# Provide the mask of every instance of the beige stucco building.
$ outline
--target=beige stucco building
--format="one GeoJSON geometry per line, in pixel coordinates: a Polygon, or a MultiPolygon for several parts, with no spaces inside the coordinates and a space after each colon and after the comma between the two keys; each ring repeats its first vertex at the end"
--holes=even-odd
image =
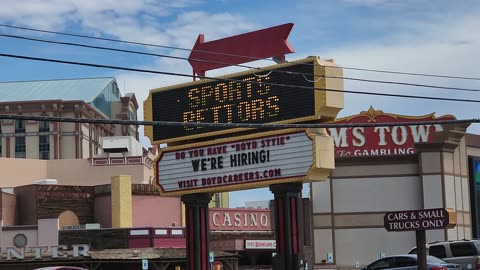
{"type": "MultiPolygon", "coordinates": [[[[134,183],[149,183],[153,176],[153,165],[154,153],[144,149],[138,141],[138,125],[126,125],[50,122],[41,121],[0,119],[0,179],[2,187],[12,187],[31,184],[47,179],[55,179],[59,185],[95,185],[109,183],[111,175],[131,175],[134,183]]],[[[93,119],[136,120],[138,105],[134,93],[122,96],[114,78],[90,78],[84,79],[14,82],[0,82],[0,114],[6,114],[93,119]]]]}
{"type": "MultiPolygon", "coordinates": [[[[399,232],[388,232],[384,227],[384,216],[386,212],[435,208],[449,208],[456,212],[457,226],[451,229],[427,231],[427,242],[445,240],[472,239],[472,227],[471,192],[471,179],[469,179],[469,155],[480,155],[479,136],[465,134],[468,125],[413,125],[413,126],[380,128],[360,128],[355,131],[347,131],[342,134],[341,130],[329,131],[336,141],[336,167],[327,181],[312,183],[311,188],[313,227],[313,265],[315,269],[335,268],[340,269],[354,269],[363,267],[381,256],[406,253],[416,245],[415,231],[399,232]]],[[[338,122],[370,122],[417,121],[454,118],[450,115],[437,118],[432,114],[420,117],[406,117],[385,113],[371,109],[358,115],[339,119],[338,122]]]]}
{"type": "Polygon", "coordinates": [[[110,182],[110,177],[114,175],[128,175],[132,176],[132,182],[137,184],[144,183],[149,183],[153,177],[152,159],[147,156],[129,156],[131,157],[111,158],[73,159],[49,160],[21,159],[7,158],[0,158],[0,163],[3,169],[0,173],[1,187],[15,187],[15,186],[32,184],[37,181],[48,179],[56,179],[58,184],[65,185],[95,185],[106,184],[110,182]]]}

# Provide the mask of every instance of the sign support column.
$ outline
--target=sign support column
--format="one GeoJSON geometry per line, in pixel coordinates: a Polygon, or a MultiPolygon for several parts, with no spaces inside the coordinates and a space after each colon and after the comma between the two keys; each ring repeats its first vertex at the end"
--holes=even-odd
{"type": "Polygon", "coordinates": [[[274,270],[285,269],[298,269],[299,265],[301,251],[303,250],[303,241],[299,232],[299,228],[301,228],[301,222],[299,219],[299,202],[301,197],[302,183],[287,183],[283,184],[278,184],[270,185],[270,189],[274,196],[275,222],[275,234],[277,242],[277,254],[274,260],[274,270]]]}
{"type": "Polygon", "coordinates": [[[426,231],[424,230],[417,230],[416,233],[416,238],[417,254],[417,258],[418,270],[427,270],[427,262],[426,258],[427,254],[426,243],[426,231]]]}
{"type": "Polygon", "coordinates": [[[185,204],[186,214],[186,234],[187,244],[186,248],[187,256],[187,270],[210,270],[209,253],[209,223],[208,204],[211,199],[211,194],[207,193],[200,193],[196,194],[188,194],[181,197],[182,202],[185,204]]]}
{"type": "Polygon", "coordinates": [[[453,228],[456,224],[456,213],[452,209],[438,208],[433,209],[411,210],[388,212],[384,215],[384,226],[387,231],[416,231],[417,258],[418,270],[427,270],[426,230],[433,230],[453,228]]]}

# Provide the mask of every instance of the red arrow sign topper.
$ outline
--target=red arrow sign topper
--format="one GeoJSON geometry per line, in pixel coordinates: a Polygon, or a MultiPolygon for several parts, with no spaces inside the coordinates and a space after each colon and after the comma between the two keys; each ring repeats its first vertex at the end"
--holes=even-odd
{"type": "Polygon", "coordinates": [[[205,76],[206,71],[243,63],[265,58],[280,56],[289,53],[294,53],[293,49],[287,41],[288,36],[293,26],[293,22],[285,24],[251,32],[208,42],[204,42],[204,34],[199,35],[190,55],[188,60],[192,67],[194,72],[199,76],[205,76]]]}

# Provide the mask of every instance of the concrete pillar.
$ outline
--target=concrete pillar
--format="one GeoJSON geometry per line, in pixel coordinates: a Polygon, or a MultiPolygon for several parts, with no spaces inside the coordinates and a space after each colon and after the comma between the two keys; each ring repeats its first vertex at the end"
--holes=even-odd
{"type": "Polygon", "coordinates": [[[6,247],[5,246],[3,242],[3,220],[0,220],[0,247],[2,250],[6,247]]]}
{"type": "Polygon", "coordinates": [[[209,245],[209,221],[208,204],[211,199],[211,194],[203,193],[196,194],[188,194],[181,197],[182,201],[185,205],[186,211],[186,231],[187,245],[186,249],[187,255],[187,270],[211,270],[211,264],[209,261],[209,254],[210,250],[209,245]]]}
{"type": "Polygon", "coordinates": [[[270,185],[270,191],[274,194],[275,228],[275,234],[277,243],[276,248],[277,254],[274,259],[273,265],[273,269],[278,270],[282,270],[299,269],[300,265],[300,261],[304,261],[303,254],[303,220],[301,219],[299,214],[301,210],[300,204],[302,203],[301,198],[302,183],[286,183],[282,184],[278,184],[270,185]]]}
{"type": "Polygon", "coordinates": [[[52,218],[50,219],[38,219],[37,224],[38,233],[37,238],[37,242],[36,246],[54,246],[59,245],[59,219],[57,218],[52,218]]]}
{"type": "Polygon", "coordinates": [[[469,201],[468,178],[466,175],[465,168],[462,169],[460,163],[467,163],[465,160],[461,162],[460,153],[461,149],[465,147],[464,135],[468,125],[459,124],[444,126],[444,131],[433,134],[433,142],[414,144],[419,157],[420,185],[420,193],[422,200],[422,204],[421,208],[427,209],[432,208],[448,208],[457,211],[457,221],[460,220],[462,224],[456,227],[451,229],[427,231],[426,237],[427,243],[436,240],[453,240],[466,238],[470,238],[471,234],[471,225],[463,222],[464,213],[468,206],[469,201]]]}
{"type": "Polygon", "coordinates": [[[122,175],[118,176],[111,176],[111,186],[112,220],[112,228],[121,228],[132,227],[132,195],[131,180],[131,176],[122,175]]]}

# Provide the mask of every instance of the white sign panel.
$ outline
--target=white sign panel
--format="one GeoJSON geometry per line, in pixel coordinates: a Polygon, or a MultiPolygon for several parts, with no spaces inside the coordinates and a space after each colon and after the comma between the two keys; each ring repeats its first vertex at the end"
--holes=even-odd
{"type": "Polygon", "coordinates": [[[274,240],[245,240],[245,249],[276,249],[276,241],[274,240]]]}
{"type": "Polygon", "coordinates": [[[329,252],[327,254],[327,262],[332,263],[333,263],[333,253],[329,252]]]}
{"type": "Polygon", "coordinates": [[[156,162],[156,182],[160,187],[163,194],[179,195],[198,192],[239,190],[246,184],[245,188],[263,187],[273,183],[272,181],[284,180],[283,182],[301,181],[306,179],[314,160],[314,142],[305,131],[288,132],[267,132],[264,136],[257,135],[238,140],[224,140],[219,143],[204,144],[197,144],[190,148],[184,147],[175,147],[162,151],[156,162]]]}
{"type": "Polygon", "coordinates": [[[214,252],[209,252],[209,262],[212,263],[214,262],[214,252]]]}

